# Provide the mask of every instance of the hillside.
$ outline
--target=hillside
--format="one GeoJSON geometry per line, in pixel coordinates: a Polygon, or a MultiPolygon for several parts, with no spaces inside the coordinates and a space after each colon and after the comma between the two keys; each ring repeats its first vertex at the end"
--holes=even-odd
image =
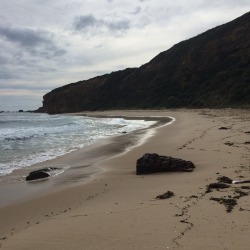
{"type": "Polygon", "coordinates": [[[151,109],[181,107],[203,108],[206,107],[212,108],[231,107],[250,107],[250,11],[244,15],[230,22],[207,31],[195,37],[177,44],[168,50],[161,53],[147,63],[138,68],[131,68],[96,77],[91,79],[70,84],[53,90],[44,96],[43,106],[40,111],[51,113],[55,113],[74,112],[88,110],[127,109],[151,109]]]}

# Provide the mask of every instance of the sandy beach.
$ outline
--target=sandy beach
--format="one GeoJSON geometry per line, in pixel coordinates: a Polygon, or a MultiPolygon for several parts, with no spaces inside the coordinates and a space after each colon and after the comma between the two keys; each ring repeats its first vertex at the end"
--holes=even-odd
{"type": "MultiPolygon", "coordinates": [[[[210,183],[218,183],[218,177],[225,176],[233,180],[250,180],[250,111],[229,109],[215,110],[185,110],[128,111],[84,112],[85,115],[101,116],[150,117],[173,117],[174,121],[170,123],[161,122],[155,127],[135,133],[121,135],[118,139],[101,141],[85,150],[72,153],[48,162],[47,164],[69,164],[74,170],[65,173],[58,179],[39,183],[30,195],[28,190],[31,186],[26,183],[15,183],[14,187],[23,191],[26,195],[10,204],[6,197],[6,205],[0,207],[0,249],[142,249],[230,249],[248,250],[250,243],[250,199],[250,183],[229,184],[228,187],[206,188],[210,183]],[[193,172],[161,173],[136,176],[136,160],[146,153],[156,153],[192,161],[196,167],[193,172]],[[156,196],[171,190],[175,195],[168,199],[158,200],[156,196]],[[89,167],[91,176],[85,179],[80,173],[83,166],[89,167]]],[[[8,192],[7,196],[16,195],[8,192]]]]}

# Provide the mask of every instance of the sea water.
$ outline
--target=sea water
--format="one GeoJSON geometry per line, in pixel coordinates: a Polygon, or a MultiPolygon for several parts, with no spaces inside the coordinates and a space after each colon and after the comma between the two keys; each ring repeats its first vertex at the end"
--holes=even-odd
{"type": "Polygon", "coordinates": [[[136,120],[129,120],[121,118],[98,118],[82,116],[50,115],[46,114],[4,112],[0,114],[0,176],[10,174],[13,170],[22,168],[57,157],[87,146],[102,138],[148,127],[153,123],[152,121],[136,120]]]}

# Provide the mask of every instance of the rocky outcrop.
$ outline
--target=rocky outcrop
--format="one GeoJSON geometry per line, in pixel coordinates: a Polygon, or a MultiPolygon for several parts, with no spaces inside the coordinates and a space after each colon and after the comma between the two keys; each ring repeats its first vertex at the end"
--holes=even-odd
{"type": "Polygon", "coordinates": [[[43,107],[39,109],[40,112],[57,113],[74,112],[88,110],[131,109],[142,109],[184,107],[212,108],[231,107],[250,107],[250,31],[250,11],[244,15],[230,22],[207,31],[195,37],[179,43],[168,50],[161,53],[147,63],[138,68],[130,68],[63,86],[52,91],[44,96],[43,107]]]}
{"type": "Polygon", "coordinates": [[[151,154],[147,153],[137,160],[136,167],[136,174],[138,175],[154,173],[161,172],[180,172],[178,171],[191,172],[195,168],[194,164],[190,161],[186,161],[181,159],[175,158],[168,156],[160,156],[157,154],[151,154]]]}

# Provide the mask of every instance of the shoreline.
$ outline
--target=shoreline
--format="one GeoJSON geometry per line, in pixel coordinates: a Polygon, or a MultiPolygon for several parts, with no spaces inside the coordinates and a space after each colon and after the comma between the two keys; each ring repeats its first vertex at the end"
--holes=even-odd
{"type": "Polygon", "coordinates": [[[23,168],[14,170],[12,173],[5,176],[1,176],[0,189],[0,208],[6,206],[48,194],[51,192],[51,188],[55,192],[73,186],[83,184],[91,180],[92,176],[98,173],[102,173],[104,170],[94,166],[97,162],[116,155],[122,154],[127,151],[130,147],[137,146],[138,142],[143,143],[154,129],[169,122],[171,118],[165,117],[153,117],[155,118],[140,116],[123,116],[97,115],[81,113],[75,113],[73,114],[64,114],[67,115],[71,115],[107,118],[123,118],[129,120],[142,120],[155,122],[153,124],[143,129],[135,130],[131,132],[106,137],[98,140],[92,144],[80,149],[46,161],[42,162],[23,168]],[[61,174],[47,179],[30,182],[26,182],[25,179],[29,172],[43,168],[50,167],[59,167],[63,165],[68,168],[61,174]],[[14,192],[19,189],[19,192],[14,192]],[[82,178],[78,177],[82,175],[82,178]]]}
{"type": "MultiPolygon", "coordinates": [[[[0,208],[1,230],[0,245],[4,249],[59,249],[63,248],[80,249],[187,249],[248,249],[250,227],[248,223],[250,204],[247,195],[236,200],[237,204],[231,213],[227,213],[224,205],[209,199],[213,197],[233,196],[235,191],[241,189],[239,185],[233,185],[224,190],[214,190],[210,193],[206,193],[206,185],[215,182],[220,175],[227,176],[233,179],[241,178],[250,179],[249,150],[249,127],[250,115],[249,111],[228,110],[174,110],[152,111],[125,111],[99,112],[107,115],[120,113],[134,115],[141,113],[149,115],[167,115],[177,118],[173,125],[154,128],[154,134],[140,145],[133,147],[122,154],[117,154],[109,159],[99,161],[94,167],[105,168],[105,172],[95,175],[90,182],[28,201],[4,208],[0,208]],[[192,173],[165,173],[141,176],[135,176],[135,161],[144,154],[152,152],[193,161],[197,168],[192,173]],[[174,191],[174,197],[168,200],[155,200],[156,196],[169,190],[174,191]],[[228,128],[223,131],[222,127],[228,128]]],[[[91,112],[95,116],[98,112],[91,112]]]]}

